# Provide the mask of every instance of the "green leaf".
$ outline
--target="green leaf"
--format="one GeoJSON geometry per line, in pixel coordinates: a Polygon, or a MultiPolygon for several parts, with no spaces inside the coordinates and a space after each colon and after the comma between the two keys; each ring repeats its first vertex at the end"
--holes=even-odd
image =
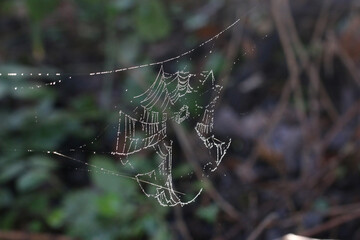
{"type": "Polygon", "coordinates": [[[0,11],[2,16],[6,15],[4,14],[11,15],[15,13],[13,13],[14,11],[14,5],[16,5],[16,2],[14,1],[0,1],[0,11]]]}
{"type": "Polygon", "coordinates": [[[211,205],[204,207],[199,208],[196,212],[196,215],[201,219],[208,222],[209,223],[214,223],[219,210],[218,206],[214,204],[211,204],[211,205]]]}
{"type": "Polygon", "coordinates": [[[50,195],[45,192],[38,192],[35,194],[28,194],[29,197],[25,197],[23,196],[19,204],[28,210],[31,215],[42,216],[44,216],[48,214],[48,209],[50,201],[50,195]]]}
{"type": "MultiPolygon", "coordinates": [[[[136,61],[136,59],[140,54],[140,44],[141,42],[137,36],[133,35],[126,38],[119,44],[119,49],[117,54],[119,62],[120,62],[125,65],[130,65],[131,63],[136,61]]],[[[136,81],[134,84],[136,85],[136,81]]]]}
{"type": "Polygon", "coordinates": [[[95,156],[90,159],[91,166],[92,165],[97,167],[97,169],[91,169],[90,175],[93,182],[97,187],[103,190],[111,192],[117,191],[119,185],[115,182],[119,180],[113,175],[108,172],[116,172],[116,167],[114,163],[108,158],[103,156],[95,156]]]}
{"type": "Polygon", "coordinates": [[[38,220],[34,220],[30,222],[27,225],[27,227],[30,232],[41,232],[42,228],[43,228],[43,224],[38,220]]]}
{"type": "Polygon", "coordinates": [[[65,198],[64,203],[64,212],[66,219],[70,221],[75,219],[84,217],[84,215],[89,218],[93,218],[96,214],[97,210],[97,206],[96,204],[98,197],[98,196],[95,192],[88,189],[83,190],[69,193],[65,198]]]}
{"type": "Polygon", "coordinates": [[[213,52],[209,57],[207,62],[206,63],[206,69],[212,69],[215,75],[215,76],[220,73],[221,69],[223,69],[224,63],[224,57],[221,53],[217,52],[213,52]]]}
{"type": "Polygon", "coordinates": [[[143,1],[138,5],[136,12],[135,17],[136,28],[139,34],[144,40],[151,41],[155,41],[165,37],[170,33],[171,27],[171,23],[166,14],[166,10],[162,2],[158,0],[149,0],[143,1]]]}
{"type": "Polygon", "coordinates": [[[75,237],[78,237],[82,239],[94,239],[94,235],[100,230],[102,226],[100,224],[97,219],[97,215],[98,211],[97,206],[98,196],[95,192],[88,189],[70,193],[66,196],[63,209],[65,217],[65,222],[68,227],[68,232],[75,237]]]}
{"type": "Polygon", "coordinates": [[[192,31],[199,29],[207,25],[209,21],[209,16],[206,14],[198,14],[188,18],[185,22],[185,28],[192,31]]]}
{"type": "Polygon", "coordinates": [[[28,160],[31,166],[38,168],[39,167],[48,170],[52,170],[56,169],[58,165],[57,164],[53,159],[45,156],[37,155],[39,156],[34,156],[32,157],[28,160]]]}
{"type": "Polygon", "coordinates": [[[317,199],[316,199],[313,205],[313,209],[320,212],[326,212],[328,210],[329,206],[329,205],[328,201],[324,198],[319,198],[317,199]]]}
{"type": "Polygon", "coordinates": [[[25,170],[26,166],[23,162],[14,162],[8,166],[6,166],[1,169],[0,176],[0,183],[2,183],[10,180],[17,177],[18,176],[25,170]]]}
{"type": "Polygon", "coordinates": [[[0,222],[1,230],[8,230],[13,229],[13,228],[18,217],[18,211],[13,210],[1,215],[0,222]]]}
{"type": "Polygon", "coordinates": [[[103,196],[98,199],[98,208],[100,212],[100,214],[104,216],[105,217],[112,218],[119,214],[120,208],[121,210],[121,205],[123,205],[120,198],[113,194],[108,194],[103,196]]]}
{"type": "Polygon", "coordinates": [[[180,165],[173,170],[173,177],[176,178],[180,178],[180,177],[185,175],[192,171],[192,169],[190,165],[191,164],[185,163],[184,163],[180,165]]]}
{"type": "Polygon", "coordinates": [[[131,177],[131,175],[125,172],[119,173],[114,162],[110,159],[106,157],[102,156],[94,156],[90,161],[91,164],[97,167],[97,169],[91,169],[96,171],[90,171],[91,179],[97,187],[107,192],[120,193],[122,197],[126,199],[132,197],[135,193],[137,189],[137,185],[136,181],[125,176],[131,177]]]}
{"type": "Polygon", "coordinates": [[[134,5],[135,1],[131,0],[120,0],[118,1],[112,2],[112,7],[121,11],[127,10],[131,8],[134,5]]]}
{"type": "Polygon", "coordinates": [[[65,219],[65,215],[62,209],[57,209],[53,211],[48,215],[46,220],[48,225],[49,225],[54,228],[60,228],[63,224],[65,219]]]}
{"type": "Polygon", "coordinates": [[[6,189],[1,189],[0,192],[0,208],[9,206],[12,202],[13,197],[10,191],[6,189]]]}
{"type": "Polygon", "coordinates": [[[4,98],[7,94],[9,89],[8,84],[3,81],[1,81],[0,84],[0,99],[4,98]]]}
{"type": "Polygon", "coordinates": [[[27,0],[26,3],[30,18],[34,21],[40,21],[55,10],[59,2],[56,0],[50,0],[52,1],[46,0],[27,0]]]}
{"type": "Polygon", "coordinates": [[[32,170],[26,173],[19,178],[17,182],[17,189],[20,191],[30,191],[35,189],[41,185],[49,180],[50,176],[48,171],[45,171],[41,169],[35,169],[37,170],[32,170]]]}
{"type": "Polygon", "coordinates": [[[159,228],[158,228],[156,233],[154,237],[152,237],[152,239],[157,240],[162,240],[173,239],[173,237],[171,237],[171,233],[167,227],[165,226],[167,225],[161,224],[159,228]]]}

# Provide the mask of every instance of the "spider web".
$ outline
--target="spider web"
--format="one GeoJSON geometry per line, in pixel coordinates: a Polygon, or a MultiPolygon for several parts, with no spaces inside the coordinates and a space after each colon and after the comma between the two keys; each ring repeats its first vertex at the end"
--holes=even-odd
{"type": "MultiPolygon", "coordinates": [[[[137,174],[135,177],[146,196],[155,198],[161,205],[166,206],[185,205],[195,200],[203,190],[201,188],[192,200],[183,201],[179,195],[174,191],[172,174],[173,164],[173,140],[169,139],[167,132],[168,123],[172,120],[179,124],[190,117],[189,106],[185,104],[181,106],[179,110],[175,111],[177,104],[186,98],[187,95],[196,94],[200,91],[200,87],[196,88],[190,85],[190,81],[201,86],[210,81],[211,90],[215,91],[215,95],[220,93],[221,85],[215,85],[214,71],[204,72],[198,76],[187,72],[179,71],[174,74],[166,73],[162,65],[157,76],[153,83],[149,88],[139,95],[132,97],[135,99],[140,99],[140,106],[135,108],[132,115],[120,111],[119,114],[116,149],[113,155],[119,156],[123,164],[132,164],[128,160],[128,156],[149,148],[153,148],[161,159],[161,161],[157,168],[149,172],[137,174]],[[161,182],[162,187],[158,187],[150,190],[143,185],[144,182],[161,182]]],[[[215,148],[217,153],[215,161],[207,163],[206,167],[211,169],[212,172],[216,170],[230,145],[231,141],[227,142],[223,142],[214,137],[214,135],[209,136],[213,130],[214,112],[215,104],[219,97],[217,95],[209,104],[204,107],[202,117],[195,127],[198,136],[203,142],[206,148],[211,149],[215,148]]]]}
{"type": "MultiPolygon", "coordinates": [[[[209,172],[214,172],[219,166],[231,144],[231,139],[224,141],[217,138],[213,133],[214,125],[214,112],[222,86],[216,83],[213,70],[205,70],[198,73],[192,73],[184,70],[171,73],[164,71],[165,64],[187,57],[191,60],[190,54],[212,42],[212,49],[203,58],[213,53],[214,42],[222,35],[239,23],[239,18],[229,26],[211,38],[197,46],[177,56],[162,61],[106,71],[74,74],[70,74],[55,72],[38,73],[28,72],[17,72],[0,73],[0,76],[15,77],[45,77],[55,79],[45,84],[38,83],[31,86],[14,86],[14,91],[26,89],[37,89],[43,87],[50,87],[58,85],[77,76],[88,76],[92,77],[111,74],[143,68],[160,66],[156,77],[150,86],[141,93],[132,97],[131,102],[137,102],[137,107],[131,111],[122,110],[118,111],[118,120],[116,137],[115,141],[116,145],[114,150],[109,153],[118,158],[122,164],[132,167],[130,156],[147,149],[155,151],[157,155],[161,159],[156,168],[150,171],[131,175],[123,174],[99,167],[77,159],[62,151],[46,151],[46,153],[82,163],[98,172],[134,180],[138,182],[140,188],[146,196],[156,199],[161,206],[182,206],[194,202],[204,189],[199,189],[197,193],[189,198],[186,194],[175,189],[173,181],[173,150],[174,140],[170,138],[168,133],[169,125],[173,120],[176,124],[181,124],[186,121],[196,120],[194,131],[209,153],[215,152],[212,160],[208,161],[203,168],[203,177],[208,176],[209,172]],[[209,92],[212,96],[208,104],[201,106],[196,103],[196,110],[198,114],[192,115],[189,110],[191,96],[204,94],[209,92]]],[[[68,149],[71,152],[84,151],[88,144],[84,144],[77,148],[68,149]]],[[[98,141],[101,133],[91,143],[98,141]]],[[[37,151],[28,148],[28,152],[37,151]]]]}

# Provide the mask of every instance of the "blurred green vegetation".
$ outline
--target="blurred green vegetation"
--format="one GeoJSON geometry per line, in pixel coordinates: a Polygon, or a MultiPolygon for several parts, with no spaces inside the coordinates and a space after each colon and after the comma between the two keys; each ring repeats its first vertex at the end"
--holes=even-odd
{"type": "MultiPolygon", "coordinates": [[[[173,239],[167,220],[169,209],[160,207],[156,201],[148,199],[143,195],[135,181],[116,177],[55,156],[46,152],[70,147],[94,139],[102,128],[109,122],[114,113],[108,109],[114,105],[111,99],[113,92],[126,87],[133,96],[137,87],[130,75],[124,80],[126,84],[117,84],[110,78],[101,85],[95,94],[78,94],[70,97],[62,96],[68,89],[61,87],[42,87],[34,90],[33,86],[44,83],[35,79],[20,78],[15,81],[7,76],[2,76],[0,83],[0,139],[0,229],[4,231],[11,230],[35,232],[57,233],[82,239],[173,239]]],[[[77,62],[101,64],[98,68],[110,69],[116,66],[125,66],[149,60],[151,56],[143,50],[144,44],[158,42],[170,36],[176,30],[171,14],[184,15],[181,3],[174,3],[171,8],[162,0],[136,1],[124,0],[110,1],[63,1],[29,0],[27,1],[0,1],[0,21],[7,22],[6,31],[0,39],[0,53],[4,61],[0,66],[0,72],[16,72],[77,71],[90,66],[81,66],[77,62]]],[[[122,167],[110,157],[99,154],[94,155],[84,154],[79,157],[82,161],[117,172],[122,167]]],[[[213,223],[218,211],[215,204],[197,211],[198,218],[213,223]]],[[[140,170],[149,161],[134,161],[135,168],[140,170]]],[[[208,63],[212,65],[221,62],[221,56],[215,55],[216,59],[211,58],[208,63]]],[[[183,164],[174,173],[188,170],[189,166],[183,164]]]]}
{"type": "MultiPolygon", "coordinates": [[[[0,115],[2,119],[1,130],[0,155],[0,230],[24,230],[32,232],[60,232],[83,239],[127,239],[140,238],[147,236],[152,239],[167,239],[170,234],[165,219],[168,210],[158,206],[157,201],[149,201],[139,190],[137,182],[94,171],[89,173],[89,184],[85,184],[80,188],[74,187],[64,182],[66,176],[60,170],[70,163],[60,161],[53,156],[45,153],[49,150],[55,150],[61,147],[71,137],[84,140],[96,138],[96,129],[85,125],[88,120],[103,121],[103,112],[86,96],[75,98],[72,103],[72,109],[62,110],[55,107],[55,100],[60,93],[56,89],[40,88],[35,91],[29,90],[14,92],[12,79],[7,81],[2,80],[0,84],[2,105],[0,111],[0,115]],[[39,120],[39,125],[33,122],[39,120]],[[14,107],[13,104],[21,107],[14,107]]],[[[96,155],[89,159],[91,164],[111,170],[117,171],[122,168],[110,158],[96,155]]],[[[64,171],[70,171],[72,175],[81,174],[81,170],[88,174],[88,170],[83,165],[77,170],[70,166],[64,171]]]]}

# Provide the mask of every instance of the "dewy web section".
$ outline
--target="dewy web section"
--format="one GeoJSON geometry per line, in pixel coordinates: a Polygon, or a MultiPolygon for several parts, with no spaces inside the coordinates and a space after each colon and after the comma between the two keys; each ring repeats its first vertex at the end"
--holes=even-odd
{"type": "MultiPolygon", "coordinates": [[[[231,139],[223,141],[213,135],[214,124],[214,112],[222,87],[215,79],[212,68],[195,73],[191,73],[184,70],[173,73],[166,72],[165,66],[181,59],[192,61],[191,55],[201,48],[206,50],[203,60],[214,54],[214,47],[216,40],[226,32],[236,27],[241,19],[237,20],[211,38],[191,49],[177,56],[161,61],[107,71],[74,74],[55,72],[44,73],[22,72],[0,73],[0,77],[13,78],[45,78],[54,80],[48,83],[37,83],[29,87],[16,86],[13,91],[20,91],[26,88],[35,90],[42,87],[54,87],[67,81],[73,81],[78,76],[82,77],[95,78],[100,75],[116,74],[125,71],[157,66],[158,74],[150,86],[140,94],[132,97],[130,102],[136,107],[132,111],[123,109],[119,105],[118,119],[115,149],[105,153],[110,153],[121,161],[123,165],[133,167],[130,156],[145,150],[154,150],[161,160],[155,169],[134,175],[129,175],[116,172],[87,163],[70,156],[66,152],[86,151],[87,143],[77,148],[72,148],[68,151],[54,150],[45,151],[45,153],[51,154],[67,159],[80,162],[97,172],[130,179],[137,181],[141,189],[147,197],[155,198],[163,206],[182,206],[193,202],[201,194],[202,188],[194,194],[189,195],[185,192],[178,191],[174,186],[173,180],[174,156],[174,141],[168,132],[172,122],[176,124],[183,124],[188,121],[195,121],[194,131],[205,148],[209,150],[210,159],[203,167],[203,178],[217,169],[227,152],[231,143],[231,139]],[[194,104],[193,99],[206,94],[211,96],[207,103],[202,105],[195,103],[195,112],[191,111],[190,106],[194,104]]],[[[235,64],[239,59],[238,58],[229,65],[235,64]]],[[[28,149],[28,152],[35,152],[35,149],[28,149]]],[[[91,143],[98,141],[97,136],[91,143]]]]}
{"type": "Polygon", "coordinates": [[[194,94],[199,94],[203,86],[207,85],[211,88],[206,90],[213,92],[215,97],[205,106],[196,106],[204,112],[195,128],[197,135],[203,142],[206,148],[211,149],[216,149],[216,159],[207,163],[204,168],[209,168],[212,172],[216,170],[230,145],[231,139],[227,143],[219,140],[212,135],[214,116],[214,107],[221,89],[221,85],[216,85],[213,72],[202,72],[199,76],[185,72],[178,72],[171,74],[165,72],[162,65],[158,74],[151,87],[139,95],[134,97],[134,99],[140,99],[140,106],[135,108],[131,114],[127,114],[122,111],[119,112],[119,117],[117,137],[116,150],[113,154],[119,156],[123,164],[131,164],[127,157],[148,148],[154,149],[161,159],[160,164],[154,169],[148,172],[137,174],[135,177],[145,195],[156,199],[161,205],[166,206],[185,205],[194,201],[200,194],[202,189],[190,200],[184,201],[185,196],[177,194],[173,186],[173,179],[172,174],[173,164],[173,142],[167,135],[167,128],[170,121],[174,121],[178,124],[180,124],[190,117],[189,107],[186,103],[187,95],[194,94]],[[143,186],[147,182],[160,182],[161,184],[153,189],[143,186]],[[193,84],[198,87],[190,86],[190,79],[193,84]],[[175,111],[178,105],[179,110],[175,111]]]}

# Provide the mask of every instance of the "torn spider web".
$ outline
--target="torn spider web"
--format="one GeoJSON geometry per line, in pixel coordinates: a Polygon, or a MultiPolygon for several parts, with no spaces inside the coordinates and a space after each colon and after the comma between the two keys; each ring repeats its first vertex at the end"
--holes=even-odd
{"type": "Polygon", "coordinates": [[[162,65],[156,78],[150,87],[140,95],[134,96],[134,99],[139,99],[140,106],[135,108],[130,115],[120,110],[118,126],[116,149],[112,154],[118,156],[123,164],[132,164],[128,159],[129,156],[142,150],[151,148],[155,150],[161,160],[160,164],[154,169],[148,172],[137,174],[135,177],[141,189],[147,197],[153,197],[163,206],[185,205],[194,201],[201,193],[202,189],[191,199],[186,201],[182,200],[185,197],[176,192],[173,186],[173,178],[172,174],[173,166],[173,141],[167,136],[167,129],[170,121],[174,121],[178,124],[180,124],[190,117],[189,107],[186,103],[188,94],[199,94],[201,88],[205,83],[210,82],[211,90],[215,92],[215,96],[208,105],[203,107],[197,106],[203,110],[203,114],[195,128],[197,135],[208,149],[216,149],[216,158],[214,162],[207,163],[204,168],[209,168],[212,172],[216,170],[230,145],[231,141],[223,142],[219,140],[212,135],[213,130],[214,112],[215,104],[221,89],[221,85],[215,85],[214,75],[212,71],[202,73],[198,75],[181,71],[171,74],[165,72],[162,65]],[[143,186],[148,182],[160,182],[155,186],[143,186]],[[190,82],[196,87],[192,87],[190,82]]]}
{"type": "MultiPolygon", "coordinates": [[[[132,111],[120,110],[118,114],[118,119],[115,149],[110,153],[118,158],[122,164],[133,167],[130,156],[145,150],[154,150],[160,160],[154,169],[131,176],[115,172],[86,163],[66,154],[62,151],[46,151],[46,153],[82,163],[92,168],[97,172],[135,180],[144,194],[148,197],[156,199],[161,206],[183,206],[192,202],[200,195],[203,189],[198,189],[196,193],[187,194],[177,190],[174,186],[173,170],[174,166],[174,141],[168,133],[171,122],[182,124],[190,120],[195,121],[194,131],[203,144],[209,151],[211,160],[203,166],[203,177],[208,177],[208,174],[215,171],[223,159],[231,143],[231,139],[223,142],[213,135],[214,121],[214,110],[223,86],[217,84],[212,70],[206,71],[196,74],[182,70],[174,73],[169,73],[164,70],[164,64],[161,64],[156,77],[150,86],[140,94],[132,97],[131,101],[136,106],[132,111]],[[200,105],[196,102],[195,107],[195,112],[190,112],[190,105],[194,105],[193,100],[206,94],[211,95],[208,104],[200,105]]],[[[84,151],[88,144],[84,144],[76,149],[70,148],[69,152],[84,151]]],[[[53,86],[64,81],[60,80],[47,84],[43,86],[53,86]]],[[[30,86],[30,89],[39,89],[42,85],[30,86]]],[[[97,136],[91,143],[99,140],[97,136]]],[[[24,89],[15,87],[15,91],[24,89]]],[[[27,152],[35,152],[36,150],[29,150],[27,152]]],[[[72,76],[67,77],[70,81],[72,76]]],[[[60,73],[55,74],[60,77],[60,73]]],[[[39,72],[38,76],[43,75],[39,72]]]]}
{"type": "MultiPolygon", "coordinates": [[[[137,154],[144,150],[151,150],[155,152],[160,160],[156,164],[156,168],[133,175],[129,175],[118,173],[86,163],[64,153],[66,151],[46,151],[47,153],[71,160],[80,162],[102,173],[130,179],[137,181],[140,188],[147,197],[154,198],[163,206],[182,206],[193,202],[202,193],[202,188],[198,189],[195,194],[182,193],[174,185],[174,146],[176,142],[169,133],[171,122],[184,125],[191,121],[195,123],[194,130],[203,147],[208,150],[210,157],[203,167],[203,177],[207,177],[219,167],[231,144],[231,138],[224,141],[214,135],[214,112],[222,87],[215,78],[213,70],[210,68],[204,71],[193,73],[184,70],[170,73],[165,70],[165,64],[187,57],[191,61],[191,54],[200,48],[207,49],[212,42],[211,50],[206,53],[204,59],[214,53],[213,48],[216,40],[224,33],[238,24],[240,18],[210,39],[191,49],[177,56],[161,61],[130,67],[98,72],[92,72],[83,74],[49,73],[12,73],[2,74],[8,77],[48,77],[54,81],[44,84],[37,84],[28,88],[36,89],[46,86],[53,87],[62,84],[66,81],[71,81],[73,77],[80,76],[90,78],[143,68],[158,67],[158,73],[149,87],[139,94],[131,97],[131,101],[136,107],[131,110],[119,107],[123,110],[118,111],[117,130],[113,148],[110,153],[122,162],[124,166],[133,166],[131,156],[137,154]],[[208,93],[210,97],[204,105],[193,100],[208,93]],[[195,112],[190,110],[195,104],[195,112]]],[[[84,144],[77,149],[70,149],[70,151],[82,151],[88,144],[84,144]]],[[[26,88],[15,86],[14,91],[20,91],[26,88]]],[[[91,143],[98,141],[97,136],[91,143]]],[[[238,58],[232,63],[234,64],[240,59],[238,58]]]]}

